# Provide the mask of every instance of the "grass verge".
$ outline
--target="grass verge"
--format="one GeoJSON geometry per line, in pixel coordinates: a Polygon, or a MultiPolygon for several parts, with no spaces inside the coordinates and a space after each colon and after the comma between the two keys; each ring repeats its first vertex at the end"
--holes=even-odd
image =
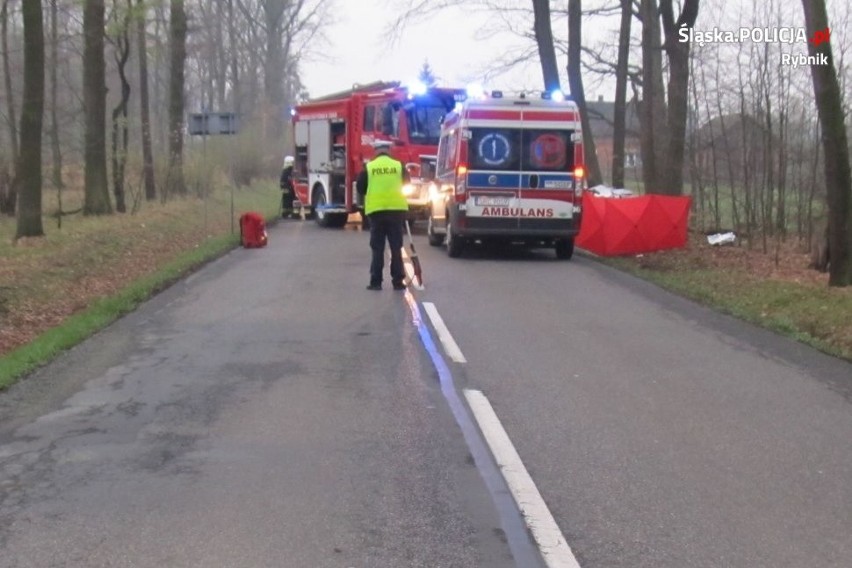
{"type": "MultiPolygon", "coordinates": [[[[211,192],[205,200],[192,197],[144,204],[137,213],[94,216],[73,215],[64,219],[61,228],[45,216],[45,236],[13,242],[14,219],[0,218],[0,391],[28,373],[135,308],[155,293],[238,244],[238,217],[244,211],[259,211],[268,219],[277,218],[280,192],[272,180],[240,188],[232,193],[226,188],[211,192]]],[[[82,200],[82,191],[65,191],[63,201],[69,209],[82,200]]],[[[46,210],[50,212],[52,195],[48,195],[46,210]]]]}
{"type": "Polygon", "coordinates": [[[33,341],[0,358],[0,390],[5,389],[22,376],[84,340],[122,316],[134,310],[140,304],[155,294],[201,266],[235,247],[239,242],[238,236],[226,235],[207,240],[197,248],[183,254],[154,273],[141,278],[113,295],[96,301],[86,309],[67,318],[64,323],[43,333],[33,341]]]}
{"type": "Polygon", "coordinates": [[[852,290],[833,288],[817,283],[764,277],[742,270],[734,270],[724,264],[709,266],[693,266],[688,263],[670,263],[648,262],[640,258],[605,258],[602,262],[654,283],[661,287],[714,309],[802,342],[828,354],[852,361],[852,290]]]}

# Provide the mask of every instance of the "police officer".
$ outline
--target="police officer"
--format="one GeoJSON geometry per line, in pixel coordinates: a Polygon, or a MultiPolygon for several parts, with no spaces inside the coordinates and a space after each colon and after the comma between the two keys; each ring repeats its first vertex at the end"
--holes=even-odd
{"type": "Polygon", "coordinates": [[[387,239],[391,254],[390,272],[393,288],[397,290],[405,290],[404,271],[401,251],[403,244],[403,226],[408,210],[408,203],[401,190],[407,176],[402,164],[389,156],[391,141],[376,141],[373,145],[377,155],[366,164],[356,181],[356,189],[364,199],[364,211],[369,220],[372,257],[368,290],[381,290],[383,276],[385,239],[387,239]]]}
{"type": "Polygon", "coordinates": [[[293,180],[294,159],[293,156],[285,156],[284,163],[280,179],[280,187],[282,191],[282,218],[296,218],[298,217],[294,211],[293,206],[295,191],[293,180]]]}

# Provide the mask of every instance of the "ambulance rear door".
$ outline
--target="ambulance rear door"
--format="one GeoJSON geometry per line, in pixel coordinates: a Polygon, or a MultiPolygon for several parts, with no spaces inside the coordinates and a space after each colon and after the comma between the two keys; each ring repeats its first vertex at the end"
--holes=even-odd
{"type": "MultiPolygon", "coordinates": [[[[468,189],[467,212],[467,222],[470,229],[483,229],[489,231],[505,231],[507,235],[515,234],[519,228],[518,203],[520,198],[521,132],[519,119],[500,121],[494,119],[502,111],[496,110],[488,110],[488,122],[483,121],[478,124],[473,119],[469,127],[468,150],[469,168],[467,178],[468,189]]],[[[512,113],[513,117],[520,117],[520,113],[512,113]]]]}
{"type": "Polygon", "coordinates": [[[531,108],[523,110],[519,144],[520,162],[519,198],[517,211],[519,232],[541,235],[562,235],[573,228],[573,177],[574,155],[573,139],[576,114],[570,111],[531,108]]]}

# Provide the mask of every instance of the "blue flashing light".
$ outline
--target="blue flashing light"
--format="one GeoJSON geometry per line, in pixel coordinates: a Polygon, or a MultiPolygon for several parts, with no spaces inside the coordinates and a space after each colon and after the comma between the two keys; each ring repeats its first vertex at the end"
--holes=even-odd
{"type": "Polygon", "coordinates": [[[502,98],[503,96],[503,92],[500,90],[493,90],[491,93],[491,97],[494,98],[502,98]]]}
{"type": "Polygon", "coordinates": [[[410,99],[413,96],[425,95],[427,93],[428,87],[423,83],[419,81],[414,81],[407,86],[410,99]]]}
{"type": "Polygon", "coordinates": [[[554,89],[550,94],[550,99],[554,101],[561,102],[565,100],[565,96],[563,92],[559,89],[554,89]]]}
{"type": "Polygon", "coordinates": [[[472,84],[467,87],[466,91],[469,98],[473,98],[478,99],[485,98],[485,92],[481,85],[476,84],[472,84]]]}

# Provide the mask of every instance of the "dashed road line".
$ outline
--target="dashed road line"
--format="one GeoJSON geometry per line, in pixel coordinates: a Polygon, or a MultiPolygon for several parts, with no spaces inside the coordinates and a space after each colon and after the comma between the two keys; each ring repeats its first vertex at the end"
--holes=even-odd
{"type": "Polygon", "coordinates": [[[488,446],[476,424],[469,408],[465,406],[455,386],[452,374],[421,315],[418,304],[410,290],[406,290],[404,295],[411,311],[412,319],[423,344],[438,374],[441,390],[458,425],[469,450],[495,505],[508,544],[517,566],[528,568],[541,568],[545,565],[542,554],[537,545],[530,537],[528,527],[509,489],[505,479],[489,452],[488,446]]]}
{"type": "Polygon", "coordinates": [[[540,550],[548,568],[581,568],[543,499],[535,484],[529,475],[516,450],[488,400],[482,392],[477,390],[465,389],[464,393],[473,414],[501,472],[540,550]]]}
{"type": "Polygon", "coordinates": [[[462,352],[444,323],[434,304],[430,302],[423,302],[423,306],[430,319],[447,354],[453,361],[460,363],[466,363],[467,361],[462,352]]]}

